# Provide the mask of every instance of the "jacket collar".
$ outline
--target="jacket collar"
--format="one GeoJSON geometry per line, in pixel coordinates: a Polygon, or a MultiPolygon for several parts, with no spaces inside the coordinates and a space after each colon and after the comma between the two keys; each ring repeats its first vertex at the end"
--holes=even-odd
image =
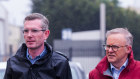
{"type": "MultiPolygon", "coordinates": [[[[18,50],[15,56],[19,58],[21,58],[25,59],[26,57],[26,55],[27,47],[25,43],[22,44],[22,45],[18,50]]],[[[46,45],[47,55],[52,55],[52,51],[53,52],[52,48],[49,44],[45,43],[44,42],[45,47],[46,45]]],[[[45,55],[44,57],[46,57],[45,55]]]]}
{"type": "MultiPolygon", "coordinates": [[[[99,63],[96,67],[97,70],[102,74],[107,75],[107,74],[111,76],[110,74],[112,74],[108,72],[110,72],[110,63],[108,61],[106,55],[99,63]],[[104,66],[104,67],[103,68],[103,66],[104,66]]],[[[128,64],[125,69],[129,71],[129,70],[133,69],[135,65],[135,61],[133,57],[133,51],[131,51],[131,52],[128,56],[129,62],[128,60],[128,64]]]]}

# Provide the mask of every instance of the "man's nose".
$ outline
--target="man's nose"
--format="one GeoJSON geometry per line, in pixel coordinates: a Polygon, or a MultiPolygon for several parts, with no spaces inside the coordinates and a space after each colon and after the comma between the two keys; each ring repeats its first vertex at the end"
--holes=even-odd
{"type": "Polygon", "coordinates": [[[27,36],[32,36],[32,31],[28,31],[27,36]]]}
{"type": "Polygon", "coordinates": [[[113,52],[113,48],[111,46],[108,51],[111,52],[113,52]]]}

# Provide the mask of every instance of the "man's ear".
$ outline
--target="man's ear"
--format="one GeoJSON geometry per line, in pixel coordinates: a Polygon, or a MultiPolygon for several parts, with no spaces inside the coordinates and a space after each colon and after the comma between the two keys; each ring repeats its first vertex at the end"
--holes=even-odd
{"type": "Polygon", "coordinates": [[[127,48],[127,52],[128,54],[131,53],[132,49],[132,47],[133,46],[129,45],[125,48],[127,48]]]}
{"type": "Polygon", "coordinates": [[[49,36],[50,32],[51,31],[47,30],[45,32],[45,41],[49,36]]]}

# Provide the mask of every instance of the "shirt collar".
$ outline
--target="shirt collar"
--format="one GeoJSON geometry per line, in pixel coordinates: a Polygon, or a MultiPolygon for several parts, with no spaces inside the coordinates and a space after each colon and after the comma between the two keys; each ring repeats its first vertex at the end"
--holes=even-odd
{"type": "MultiPolygon", "coordinates": [[[[35,57],[36,58],[42,58],[46,53],[46,47],[44,47],[44,49],[40,55],[35,57]]],[[[28,59],[32,59],[32,56],[29,54],[28,49],[27,47],[26,56],[28,59]]]]}
{"type": "MultiPolygon", "coordinates": [[[[128,63],[128,57],[127,60],[125,62],[120,68],[121,69],[126,67],[128,63]]],[[[110,63],[111,69],[112,72],[113,70],[114,69],[118,69],[116,68],[110,63]]]]}

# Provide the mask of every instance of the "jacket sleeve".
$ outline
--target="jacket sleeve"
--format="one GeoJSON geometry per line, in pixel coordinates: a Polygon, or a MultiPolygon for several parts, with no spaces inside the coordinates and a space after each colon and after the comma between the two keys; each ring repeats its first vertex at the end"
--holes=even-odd
{"type": "Polygon", "coordinates": [[[61,75],[62,75],[62,77],[61,79],[72,79],[71,71],[68,61],[66,61],[65,64],[63,71],[61,75]],[[64,74],[65,74],[66,75],[64,75],[64,74]],[[63,77],[64,76],[64,78],[63,77]]]}
{"type": "Polygon", "coordinates": [[[55,75],[57,75],[57,79],[72,79],[71,71],[70,66],[68,60],[66,60],[62,62],[57,65],[56,70],[57,74],[55,75]]]}
{"type": "Polygon", "coordinates": [[[12,66],[10,64],[10,60],[8,60],[7,63],[6,71],[5,72],[4,79],[12,79],[12,74],[10,66],[12,66]]]}
{"type": "Polygon", "coordinates": [[[93,76],[93,75],[90,71],[89,75],[89,79],[94,79],[93,76]]]}

